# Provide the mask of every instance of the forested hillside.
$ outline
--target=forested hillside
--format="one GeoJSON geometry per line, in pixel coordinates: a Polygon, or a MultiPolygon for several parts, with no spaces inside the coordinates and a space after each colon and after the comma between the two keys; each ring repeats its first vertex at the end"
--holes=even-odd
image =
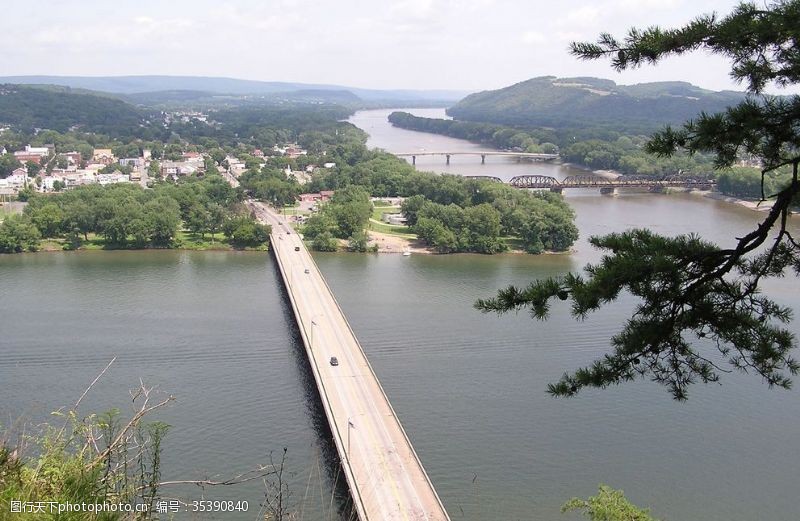
{"type": "Polygon", "coordinates": [[[63,132],[73,128],[105,134],[117,134],[123,128],[127,135],[135,131],[146,120],[146,115],[135,107],[120,100],[107,96],[68,88],[51,86],[26,86],[3,83],[0,87],[0,124],[24,130],[43,128],[63,132]]]}
{"type": "Polygon", "coordinates": [[[729,91],[717,92],[705,90],[685,82],[662,82],[623,86],[609,80],[594,78],[560,78],[546,76],[531,79],[502,89],[471,94],[449,109],[448,114],[456,119],[526,127],[538,126],[559,128],[572,127],[583,128],[587,127],[608,128],[625,132],[648,132],[666,124],[679,124],[694,117],[701,111],[717,112],[744,99],[744,93],[729,91]]]}

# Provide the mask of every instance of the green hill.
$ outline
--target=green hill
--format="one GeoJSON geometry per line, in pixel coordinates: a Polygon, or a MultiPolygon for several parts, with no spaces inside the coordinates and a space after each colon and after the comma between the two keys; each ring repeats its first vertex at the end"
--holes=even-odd
{"type": "Polygon", "coordinates": [[[471,94],[449,109],[447,113],[456,119],[516,126],[533,126],[563,128],[605,127],[623,131],[648,132],[665,124],[679,124],[703,111],[717,112],[744,99],[744,93],[729,91],[716,92],[703,89],[685,82],[667,82],[647,83],[628,86],[618,85],[611,80],[585,77],[561,78],[546,76],[531,79],[502,89],[471,94]]]}
{"type": "Polygon", "coordinates": [[[37,128],[55,130],[62,132],[74,128],[101,133],[115,134],[118,129],[137,129],[145,119],[145,115],[132,105],[103,94],[65,87],[49,86],[35,86],[8,84],[0,84],[0,125],[6,125],[27,131],[37,128]]]}

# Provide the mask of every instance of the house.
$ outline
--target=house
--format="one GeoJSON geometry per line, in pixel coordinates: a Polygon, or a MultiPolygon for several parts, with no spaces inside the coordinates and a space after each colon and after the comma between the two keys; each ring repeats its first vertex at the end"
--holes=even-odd
{"type": "Polygon", "coordinates": [[[287,157],[292,158],[296,158],[302,155],[306,155],[308,151],[306,151],[301,148],[297,146],[291,146],[286,148],[284,153],[287,157]]]}
{"type": "Polygon", "coordinates": [[[121,166],[128,166],[132,168],[143,168],[146,161],[142,158],[122,158],[118,161],[121,166]]]}
{"type": "Polygon", "coordinates": [[[118,171],[115,171],[110,174],[97,174],[97,183],[101,185],[113,184],[120,183],[126,183],[130,181],[130,177],[118,171]]]}
{"type": "Polygon", "coordinates": [[[80,165],[83,161],[82,155],[78,152],[73,151],[63,154],[68,160],[69,164],[76,165],[80,165]]]}
{"type": "Polygon", "coordinates": [[[321,200],[321,195],[318,193],[304,193],[299,195],[300,203],[314,203],[321,200]]]}
{"type": "Polygon", "coordinates": [[[93,154],[93,162],[102,164],[109,165],[115,161],[115,159],[111,149],[94,149],[93,154]]]}
{"type": "Polygon", "coordinates": [[[19,189],[23,188],[29,183],[27,172],[24,168],[17,168],[5,179],[9,187],[19,189]]]}
{"type": "Polygon", "coordinates": [[[42,156],[33,154],[29,154],[24,152],[14,152],[14,156],[19,162],[23,163],[32,162],[41,165],[42,160],[42,156]]]}
{"type": "Polygon", "coordinates": [[[160,164],[161,174],[166,177],[167,175],[175,177],[196,174],[199,170],[199,166],[183,161],[164,161],[160,164]]]}
{"type": "Polygon", "coordinates": [[[46,145],[43,147],[31,147],[30,145],[26,145],[25,149],[23,153],[31,155],[36,155],[41,157],[45,157],[50,155],[52,149],[54,152],[54,145],[46,145]]]}

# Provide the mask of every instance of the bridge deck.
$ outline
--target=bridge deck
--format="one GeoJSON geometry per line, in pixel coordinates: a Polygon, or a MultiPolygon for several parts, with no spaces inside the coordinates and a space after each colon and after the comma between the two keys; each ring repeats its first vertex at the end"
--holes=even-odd
{"type": "Polygon", "coordinates": [[[311,366],[358,515],[361,520],[450,520],[350,326],[318,268],[296,232],[281,218],[261,203],[253,203],[253,207],[260,219],[272,225],[272,247],[285,283],[311,366]],[[332,366],[329,359],[338,357],[338,366],[332,366]]]}
{"type": "Polygon", "coordinates": [[[393,155],[400,157],[425,156],[458,156],[462,155],[481,156],[501,156],[546,159],[558,159],[560,155],[556,154],[535,153],[492,150],[483,151],[479,149],[474,151],[457,151],[453,152],[441,151],[426,151],[393,153],[393,155]]]}

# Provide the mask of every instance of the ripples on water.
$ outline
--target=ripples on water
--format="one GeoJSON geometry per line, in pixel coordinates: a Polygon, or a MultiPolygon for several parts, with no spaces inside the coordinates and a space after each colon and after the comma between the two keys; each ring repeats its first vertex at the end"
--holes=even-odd
{"type": "MultiPolygon", "coordinates": [[[[175,403],[154,416],[173,426],[165,442],[163,479],[225,479],[267,462],[270,450],[279,455],[284,446],[289,447],[287,477],[298,502],[310,483],[305,509],[309,519],[320,518],[330,510],[330,477],[335,469],[328,434],[301,346],[268,256],[263,254],[164,252],[88,252],[0,256],[0,278],[3,282],[0,375],[4,395],[0,407],[0,423],[8,425],[21,418],[34,425],[47,420],[50,411],[73,403],[113,356],[118,358],[83,403],[82,413],[103,411],[129,403],[128,390],[138,385],[139,378],[176,397],[175,403]]],[[[258,481],[235,487],[169,489],[164,492],[191,499],[248,499],[252,511],[237,517],[254,520],[263,498],[263,487],[258,481]]]]}
{"type": "MultiPolygon", "coordinates": [[[[476,298],[492,295],[497,288],[578,269],[600,257],[586,242],[587,236],[644,225],[666,234],[694,232],[722,244],[753,226],[759,216],[747,210],[693,196],[628,195],[611,198],[587,193],[567,195],[577,214],[581,237],[572,255],[432,256],[320,254],[315,257],[339,300],[453,519],[562,520],[558,507],[572,495],[591,496],[601,481],[624,490],[635,503],[651,507],[658,518],[676,520],[747,521],[757,519],[798,521],[800,405],[796,392],[770,391],[754,376],[724,375],[724,386],[695,386],[687,404],[676,404],[661,387],[640,381],[566,400],[551,399],[544,392],[547,383],[603,354],[635,303],[624,299],[579,323],[569,317],[564,303],[556,303],[551,320],[538,323],[525,314],[483,315],[471,308],[476,298]]],[[[40,422],[56,407],[73,402],[113,356],[119,358],[85,402],[86,413],[122,405],[140,377],[177,397],[177,402],[158,416],[174,426],[165,444],[165,479],[232,475],[266,460],[268,453],[288,446],[293,496],[301,499],[311,478],[304,519],[327,518],[335,457],[291,317],[268,255],[216,252],[89,252],[0,256],[2,335],[0,339],[0,422],[6,425],[21,415],[40,422]]],[[[360,113],[359,126],[371,125],[374,140],[411,147],[419,135],[390,128],[374,113],[360,113]]],[[[262,493],[259,484],[204,491],[209,499],[248,499],[252,511],[241,519],[253,519],[262,493]]],[[[797,309],[800,284],[792,277],[765,285],[771,296],[797,309]]],[[[507,176],[560,167],[488,161],[485,170],[507,176]]],[[[196,500],[203,491],[192,487],[177,493],[196,500]]],[[[442,143],[429,136],[428,148],[473,144],[442,143]]]]}

